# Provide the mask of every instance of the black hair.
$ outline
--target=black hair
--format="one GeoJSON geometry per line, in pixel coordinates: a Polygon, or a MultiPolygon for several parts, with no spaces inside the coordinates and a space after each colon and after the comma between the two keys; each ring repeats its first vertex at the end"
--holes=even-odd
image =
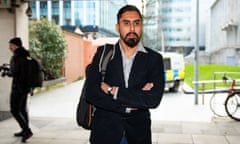
{"type": "Polygon", "coordinates": [[[9,43],[11,43],[17,46],[22,47],[22,43],[21,38],[17,37],[13,37],[15,38],[10,39],[9,43]]]}
{"type": "Polygon", "coordinates": [[[132,5],[127,5],[123,6],[118,12],[117,17],[117,20],[118,24],[120,19],[122,15],[122,14],[128,11],[136,11],[139,15],[142,21],[142,16],[139,10],[136,6],[132,5]]]}

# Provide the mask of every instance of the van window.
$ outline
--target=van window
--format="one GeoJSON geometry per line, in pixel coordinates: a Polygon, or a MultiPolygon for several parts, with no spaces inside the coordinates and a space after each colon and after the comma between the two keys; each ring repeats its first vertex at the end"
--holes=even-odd
{"type": "Polygon", "coordinates": [[[164,58],[164,70],[170,70],[171,69],[171,65],[170,58],[164,58]]]}

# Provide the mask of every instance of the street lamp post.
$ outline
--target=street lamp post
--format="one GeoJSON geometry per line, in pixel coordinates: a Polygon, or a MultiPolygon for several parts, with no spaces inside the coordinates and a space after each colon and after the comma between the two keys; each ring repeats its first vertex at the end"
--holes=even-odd
{"type": "Polygon", "coordinates": [[[162,49],[163,54],[165,52],[164,39],[164,33],[162,29],[161,32],[161,39],[162,47],[161,45],[162,49]]]}
{"type": "Polygon", "coordinates": [[[195,80],[194,89],[194,95],[195,97],[194,102],[197,106],[198,102],[198,61],[199,45],[199,0],[196,0],[196,20],[195,35],[195,52],[194,50],[195,54],[194,57],[195,62],[194,69],[194,82],[195,80]]]}

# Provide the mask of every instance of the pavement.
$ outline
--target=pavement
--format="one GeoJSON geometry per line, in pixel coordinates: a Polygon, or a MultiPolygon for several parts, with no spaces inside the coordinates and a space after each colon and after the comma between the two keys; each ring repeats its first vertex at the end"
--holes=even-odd
{"type": "MultiPolygon", "coordinates": [[[[182,90],[177,93],[170,93],[166,92],[160,105],[157,109],[151,110],[152,122],[152,144],[239,144],[240,140],[240,127],[239,122],[234,121],[226,117],[216,117],[211,111],[208,104],[209,98],[212,96],[208,94],[204,95],[204,104],[200,103],[199,105],[194,104],[194,94],[185,95],[182,90]]],[[[78,126],[75,119],[76,108],[79,98],[83,81],[78,81],[70,84],[67,84],[63,87],[38,94],[37,94],[29,98],[30,125],[34,134],[27,142],[30,144],[89,144],[89,137],[90,131],[84,129],[78,126]]],[[[13,133],[19,131],[19,127],[13,118],[8,119],[0,122],[0,144],[21,144],[21,139],[13,136],[13,133]]],[[[199,95],[199,100],[201,100],[201,95],[199,95]]]]}

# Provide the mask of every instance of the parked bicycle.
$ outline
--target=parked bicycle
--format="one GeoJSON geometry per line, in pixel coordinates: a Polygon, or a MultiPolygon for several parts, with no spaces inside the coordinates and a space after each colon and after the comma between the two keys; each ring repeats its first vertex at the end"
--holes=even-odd
{"type": "MultiPolygon", "coordinates": [[[[224,85],[228,85],[231,87],[228,89],[215,89],[213,95],[210,100],[210,107],[213,113],[218,116],[221,117],[228,116],[233,119],[239,121],[240,121],[240,89],[236,87],[240,85],[237,85],[236,82],[238,80],[230,79],[227,77],[226,77],[225,73],[221,72],[217,72],[216,74],[224,74],[222,78],[221,84],[223,82],[226,84],[224,85]],[[227,95],[225,94],[226,92],[227,94],[227,95]]],[[[214,88],[216,88],[216,83],[218,83],[221,81],[217,80],[214,78],[217,81],[214,84],[214,88]]],[[[232,74],[240,74],[240,73],[234,72],[227,73],[232,74]]]]}
{"type": "MultiPolygon", "coordinates": [[[[240,121],[240,89],[237,89],[236,86],[240,86],[240,85],[236,85],[236,80],[232,79],[234,80],[231,80],[230,81],[232,81],[231,83],[231,87],[228,92],[228,95],[225,101],[225,110],[228,116],[233,119],[239,121],[240,121]]],[[[229,81],[227,77],[223,77],[225,78],[225,81],[229,81]]]]}
{"type": "Polygon", "coordinates": [[[225,92],[223,92],[225,93],[221,92],[220,93],[214,92],[215,93],[211,96],[209,104],[210,106],[211,111],[215,114],[213,115],[215,115],[219,117],[223,117],[228,116],[225,110],[225,101],[226,97],[225,99],[226,95],[225,92]]]}
{"type": "Polygon", "coordinates": [[[217,88],[217,83],[225,83],[225,85],[227,85],[226,80],[224,80],[226,76],[225,77],[225,72],[215,72],[214,75],[214,83],[213,81],[214,86],[213,86],[214,88],[212,97],[210,99],[210,108],[211,110],[214,114],[215,115],[219,117],[224,117],[228,116],[226,112],[225,107],[226,93],[228,93],[228,89],[224,88],[217,88]],[[222,80],[217,80],[217,78],[216,78],[218,74],[223,75],[222,80]]]}

